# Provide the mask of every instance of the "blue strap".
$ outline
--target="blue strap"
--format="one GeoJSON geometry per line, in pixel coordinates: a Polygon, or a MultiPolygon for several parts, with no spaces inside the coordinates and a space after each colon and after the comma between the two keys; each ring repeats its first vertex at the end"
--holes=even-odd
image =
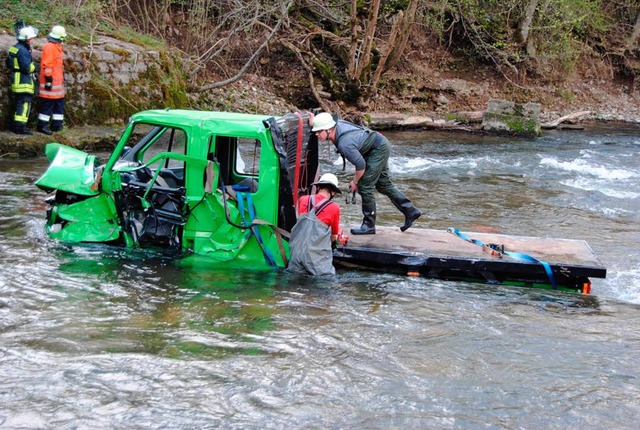
{"type": "Polygon", "coordinates": [[[238,209],[241,215],[242,222],[245,227],[250,227],[250,232],[254,234],[259,245],[264,255],[266,263],[276,267],[277,264],[275,259],[269,250],[265,247],[264,242],[261,236],[258,225],[253,223],[256,217],[255,207],[254,207],[250,190],[248,186],[235,185],[231,187],[236,191],[236,197],[238,204],[238,209]],[[244,201],[245,197],[247,201],[247,207],[249,214],[249,221],[245,217],[244,201]]]}
{"type": "Polygon", "coordinates": [[[255,208],[252,201],[252,197],[250,192],[248,192],[244,195],[246,195],[247,203],[250,219],[252,221],[256,218],[255,209],[255,208]]]}
{"type": "MultiPolygon", "coordinates": [[[[517,260],[529,262],[538,264],[542,265],[547,275],[554,290],[558,289],[557,288],[557,284],[551,268],[550,264],[544,261],[535,258],[527,254],[515,252],[506,251],[502,250],[501,252],[517,260]]],[[[487,246],[485,243],[479,240],[470,238],[456,228],[450,227],[447,231],[456,235],[464,240],[482,247],[487,246]]]]}
{"type": "Polygon", "coordinates": [[[242,225],[247,226],[248,226],[248,224],[245,218],[244,201],[244,193],[242,192],[236,192],[236,197],[238,205],[238,209],[240,213],[242,221],[242,225]]]}

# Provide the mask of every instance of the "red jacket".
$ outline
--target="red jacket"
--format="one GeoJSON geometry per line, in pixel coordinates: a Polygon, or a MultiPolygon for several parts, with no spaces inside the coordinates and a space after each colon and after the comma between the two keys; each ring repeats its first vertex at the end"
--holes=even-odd
{"type": "Polygon", "coordinates": [[[41,63],[39,85],[39,94],[40,98],[55,99],[63,98],[65,95],[63,69],[63,52],[62,45],[56,42],[48,41],[44,46],[41,59],[41,63]],[[51,90],[45,87],[46,82],[52,82],[51,90]]]}

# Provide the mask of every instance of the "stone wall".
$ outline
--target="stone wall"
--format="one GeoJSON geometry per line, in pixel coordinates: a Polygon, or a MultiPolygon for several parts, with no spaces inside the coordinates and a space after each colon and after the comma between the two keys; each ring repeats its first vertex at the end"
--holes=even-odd
{"type": "MultiPolygon", "coordinates": [[[[65,121],[68,125],[102,124],[124,122],[133,113],[146,109],[182,106],[187,106],[186,79],[180,71],[182,67],[174,67],[172,59],[165,54],[111,38],[100,36],[92,45],[80,46],[64,42],[65,62],[66,106],[67,110],[65,121]]],[[[14,109],[9,96],[9,77],[4,64],[8,48],[17,42],[12,34],[0,34],[0,55],[5,72],[0,75],[0,96],[4,102],[0,104],[0,131],[10,128],[14,109]]],[[[42,48],[46,42],[46,36],[36,38],[32,44],[34,61],[39,65],[42,48]]],[[[38,102],[36,98],[32,107],[30,124],[34,123],[37,116],[38,102]]]]}

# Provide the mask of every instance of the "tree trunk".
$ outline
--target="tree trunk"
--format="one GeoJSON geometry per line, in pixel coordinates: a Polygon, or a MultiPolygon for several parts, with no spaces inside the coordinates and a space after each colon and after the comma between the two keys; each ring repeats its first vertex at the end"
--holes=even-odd
{"type": "Polygon", "coordinates": [[[531,26],[535,15],[535,11],[537,7],[539,0],[530,0],[525,10],[525,14],[524,18],[520,24],[520,30],[518,34],[518,43],[524,44],[527,42],[531,26]]]}
{"type": "Polygon", "coordinates": [[[627,42],[627,49],[631,50],[638,41],[640,37],[640,12],[639,12],[636,18],[636,19],[632,33],[627,42]]]}
{"type": "Polygon", "coordinates": [[[418,4],[418,0],[411,0],[408,6],[400,27],[400,39],[396,46],[391,46],[392,53],[383,71],[384,73],[394,67],[399,61],[403,57],[405,49],[409,39],[413,25],[415,22],[415,16],[418,4]]]}
{"type": "Polygon", "coordinates": [[[355,59],[358,54],[358,43],[359,27],[357,19],[357,2],[354,0],[352,0],[351,5],[350,21],[351,37],[348,61],[347,68],[347,74],[350,78],[356,74],[357,63],[355,59]]]}
{"type": "MultiPolygon", "coordinates": [[[[367,106],[371,97],[376,93],[382,74],[394,67],[402,56],[408,41],[415,19],[415,15],[417,8],[418,0],[410,0],[405,13],[405,11],[399,11],[396,16],[396,20],[392,28],[383,53],[380,58],[373,74],[369,81],[368,89],[364,91],[362,97],[358,100],[360,107],[367,106]]],[[[368,27],[372,26],[372,18],[377,20],[379,0],[374,5],[376,8],[374,14],[370,14],[369,19],[368,27]]],[[[369,56],[367,62],[371,61],[369,56]]],[[[369,54],[372,48],[369,47],[369,54]]],[[[362,78],[362,74],[357,78],[362,78]]]]}
{"type": "Polygon", "coordinates": [[[525,14],[524,18],[520,24],[519,34],[517,34],[518,42],[524,46],[526,46],[526,51],[529,56],[535,57],[536,53],[535,51],[535,47],[529,37],[529,33],[531,28],[531,25],[535,16],[535,12],[538,5],[539,0],[530,0],[525,10],[525,14]]]}
{"type": "MultiPolygon", "coordinates": [[[[352,81],[356,81],[360,80],[369,66],[371,61],[371,53],[374,37],[377,27],[377,22],[381,0],[373,0],[365,28],[362,40],[358,40],[352,37],[352,45],[350,51],[352,54],[348,68],[349,77],[352,81]]],[[[352,31],[355,27],[355,20],[357,20],[357,5],[358,0],[352,0],[351,18],[352,22],[352,31]]]]}

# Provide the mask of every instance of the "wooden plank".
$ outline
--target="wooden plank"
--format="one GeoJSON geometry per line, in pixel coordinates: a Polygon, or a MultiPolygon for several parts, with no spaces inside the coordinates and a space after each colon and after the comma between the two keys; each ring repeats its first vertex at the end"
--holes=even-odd
{"type": "MultiPolygon", "coordinates": [[[[434,278],[451,279],[478,279],[492,283],[515,282],[526,284],[550,284],[551,280],[542,265],[536,261],[518,259],[506,254],[492,253],[490,248],[471,243],[448,231],[414,228],[404,232],[392,227],[377,227],[375,235],[353,235],[346,246],[337,248],[334,254],[334,262],[349,267],[364,267],[374,270],[415,273],[434,278]]],[[[564,239],[530,237],[470,232],[461,232],[468,237],[487,244],[501,245],[508,252],[524,254],[550,264],[554,279],[558,286],[581,292],[589,277],[606,278],[606,269],[585,241],[564,239]]]]}
{"type": "MultiPolygon", "coordinates": [[[[445,230],[422,229],[413,228],[401,233],[398,228],[388,227],[376,227],[376,235],[351,235],[347,247],[363,247],[400,252],[407,252],[426,257],[464,257],[477,260],[495,261],[498,257],[493,256],[478,245],[468,242],[445,230]]],[[[604,269],[604,267],[587,243],[582,240],[531,237],[471,232],[462,232],[469,238],[479,240],[487,244],[493,244],[504,245],[505,251],[523,253],[555,265],[585,266],[604,269]]],[[[510,258],[504,255],[502,259],[510,258]]]]}

